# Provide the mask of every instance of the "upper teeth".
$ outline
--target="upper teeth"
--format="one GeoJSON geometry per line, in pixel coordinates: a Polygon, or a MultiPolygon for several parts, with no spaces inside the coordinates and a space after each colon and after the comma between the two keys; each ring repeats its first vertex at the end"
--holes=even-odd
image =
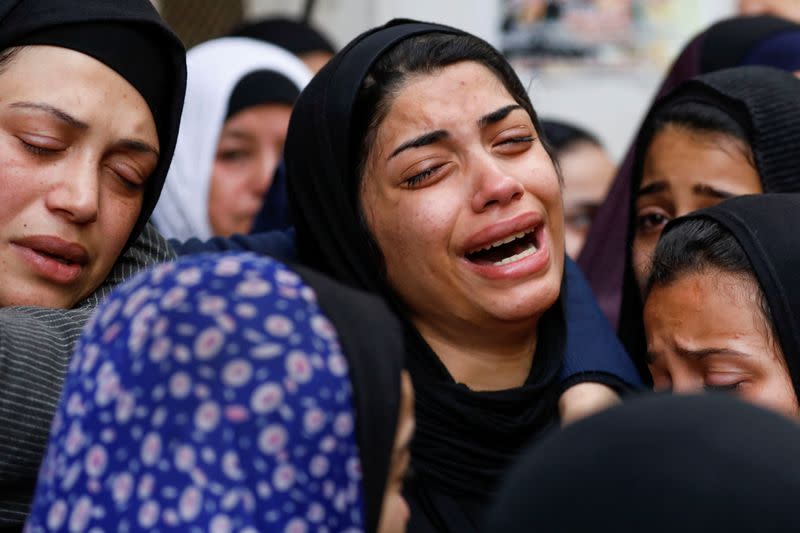
{"type": "Polygon", "coordinates": [[[524,237],[526,235],[532,232],[532,230],[526,230],[528,231],[523,231],[503,239],[501,239],[490,244],[475,251],[478,252],[491,249],[524,237]]]}

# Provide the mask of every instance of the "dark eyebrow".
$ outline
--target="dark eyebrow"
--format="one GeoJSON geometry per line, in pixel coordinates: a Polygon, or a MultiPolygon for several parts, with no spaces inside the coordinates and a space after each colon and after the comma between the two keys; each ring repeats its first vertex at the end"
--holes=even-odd
{"type": "Polygon", "coordinates": [[[223,131],[221,137],[229,137],[237,139],[246,140],[253,140],[253,135],[244,130],[230,129],[232,130],[223,131]]]}
{"type": "Polygon", "coordinates": [[[482,117],[478,121],[479,129],[496,123],[504,119],[513,111],[519,109],[523,109],[519,104],[514,104],[505,106],[482,117]]]}
{"type": "Polygon", "coordinates": [[[735,194],[725,191],[716,188],[708,185],[702,184],[697,184],[692,187],[692,191],[696,194],[705,196],[709,196],[720,199],[724,200],[736,196],[735,194]]]}
{"type": "Polygon", "coordinates": [[[51,105],[41,103],[27,102],[15,102],[10,104],[10,107],[21,109],[31,109],[45,112],[65,123],[71,127],[76,129],[85,130],[89,128],[88,124],[51,105]]]}
{"type": "Polygon", "coordinates": [[[437,131],[430,132],[405,142],[392,152],[388,159],[390,159],[396,156],[400,153],[408,149],[421,147],[433,144],[449,137],[449,132],[445,130],[435,130],[437,131]]]}
{"type": "Polygon", "coordinates": [[[681,357],[698,361],[713,355],[730,355],[740,357],[750,357],[750,354],[727,348],[718,348],[714,347],[697,350],[691,350],[677,345],[675,348],[677,354],[681,357]]]}
{"type": "Polygon", "coordinates": [[[641,187],[637,193],[637,197],[661,193],[668,189],[667,183],[663,181],[656,181],[645,186],[641,187]]]}
{"type": "Polygon", "coordinates": [[[138,140],[130,139],[125,139],[120,142],[119,145],[122,148],[126,150],[141,153],[149,153],[153,155],[157,158],[160,156],[159,150],[149,144],[138,140]]]}

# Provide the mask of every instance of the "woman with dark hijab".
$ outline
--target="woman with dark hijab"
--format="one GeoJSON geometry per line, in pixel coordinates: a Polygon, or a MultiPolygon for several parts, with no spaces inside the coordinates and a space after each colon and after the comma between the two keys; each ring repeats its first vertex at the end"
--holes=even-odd
{"type": "Polygon", "coordinates": [[[594,531],[628,531],[704,533],[710,531],[748,532],[759,531],[787,532],[800,530],[800,517],[796,510],[797,495],[800,491],[800,464],[796,457],[800,441],[800,426],[778,415],[723,395],[687,396],[680,397],[661,395],[638,399],[576,424],[533,446],[508,477],[492,509],[485,531],[511,533],[536,531],[566,533],[594,531]]]}
{"type": "Polygon", "coordinates": [[[409,513],[401,495],[413,425],[413,394],[407,376],[401,378],[403,351],[401,328],[379,299],[344,287],[308,270],[295,271],[271,259],[249,255],[198,256],[162,265],[122,286],[101,304],[78,344],[57,413],[26,531],[208,530],[213,531],[365,531],[371,533],[402,533],[409,513]]]}
{"type": "Polygon", "coordinates": [[[800,103],[800,80],[790,73],[766,67],[740,67],[710,73],[687,82],[657,103],[648,115],[636,144],[631,185],[634,194],[629,215],[626,258],[619,335],[642,372],[646,376],[644,331],[642,321],[642,295],[649,273],[653,252],[664,225],[671,219],[715,204],[729,197],[747,194],[800,191],[800,103]]]}
{"type": "MultiPolygon", "coordinates": [[[[746,65],[760,65],[771,66],[792,72],[800,70],[800,25],[772,16],[734,18],[717,23],[691,40],[677,58],[656,94],[654,100],[659,99],[676,88],[680,83],[698,75],[722,69],[746,65]]],[[[629,242],[627,242],[632,196],[636,187],[632,185],[635,141],[623,161],[604,203],[599,209],[578,261],[597,297],[601,307],[614,327],[618,326],[622,302],[622,288],[629,242]]]]}
{"type": "MultiPolygon", "coordinates": [[[[381,295],[403,318],[406,334],[406,364],[415,385],[417,432],[412,448],[413,479],[406,492],[411,508],[410,531],[477,531],[486,505],[507,466],[525,445],[557,421],[556,400],[564,384],[558,377],[564,363],[563,268],[563,222],[559,179],[546,146],[538,141],[539,124],[524,87],[499,53],[482,40],[450,27],[400,20],[365,33],[352,42],[318,73],[297,102],[287,141],[286,160],[290,199],[296,227],[299,260],[345,283],[381,295]]],[[[570,383],[593,380],[619,387],[620,381],[611,375],[579,374],[570,383]]]]}
{"type": "Polygon", "coordinates": [[[545,137],[551,145],[558,160],[561,174],[564,181],[565,237],[567,255],[574,259],[578,258],[597,210],[604,200],[615,171],[616,166],[610,155],[596,136],[575,124],[546,118],[542,120],[545,137]]]}
{"type": "Polygon", "coordinates": [[[201,43],[187,52],[188,82],[179,135],[173,160],[162,196],[153,214],[152,221],[166,238],[183,241],[195,237],[200,239],[248,233],[272,183],[272,179],[281,159],[293,103],[312,75],[299,59],[278,47],[246,38],[225,37],[201,43]]]}
{"type": "Polygon", "coordinates": [[[4,366],[0,400],[0,526],[21,526],[74,339],[100,297],[142,264],[142,259],[163,260],[171,256],[165,243],[144,228],[160,193],[173,152],[185,86],[185,54],[182,46],[147,0],[111,2],[74,2],[66,0],[22,0],[0,3],[0,47],[4,61],[0,78],[3,94],[0,124],[3,133],[2,152],[3,228],[0,252],[4,264],[0,316],[0,365],[4,366]],[[13,305],[37,305],[63,309],[17,308],[13,305]]]}
{"type": "Polygon", "coordinates": [[[736,198],[677,219],[668,225],[655,251],[652,273],[646,290],[645,313],[648,352],[647,361],[657,389],[685,393],[713,390],[727,391],[749,401],[792,417],[800,417],[800,321],[800,254],[794,229],[800,220],[800,194],[766,194],[736,198]]]}

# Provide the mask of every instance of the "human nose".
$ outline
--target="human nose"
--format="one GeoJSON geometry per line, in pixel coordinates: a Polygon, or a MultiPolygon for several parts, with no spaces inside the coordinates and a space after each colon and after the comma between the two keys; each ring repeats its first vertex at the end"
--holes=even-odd
{"type": "Polygon", "coordinates": [[[270,188],[274,180],[274,176],[279,164],[279,158],[278,154],[266,153],[260,157],[259,171],[253,181],[253,191],[259,196],[263,196],[270,188]]]}
{"type": "Polygon", "coordinates": [[[58,214],[75,224],[87,224],[97,221],[99,206],[99,173],[96,166],[86,159],[76,162],[68,168],[60,169],[64,172],[59,178],[58,182],[49,192],[46,199],[46,204],[49,210],[58,214]]]}
{"type": "Polygon", "coordinates": [[[475,212],[482,212],[494,206],[505,206],[522,197],[524,193],[524,187],[520,181],[506,172],[499,163],[489,153],[477,159],[474,168],[476,179],[476,185],[472,200],[472,207],[475,212]]]}

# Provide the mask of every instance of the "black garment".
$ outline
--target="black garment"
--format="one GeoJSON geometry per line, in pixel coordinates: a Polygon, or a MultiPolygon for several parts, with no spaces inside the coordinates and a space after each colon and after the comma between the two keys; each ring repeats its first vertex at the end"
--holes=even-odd
{"type": "MultiPolygon", "coordinates": [[[[793,44],[800,35],[800,25],[774,16],[741,17],[721,21],[695,36],[684,48],[676,59],[653,98],[661,98],[675,89],[679,84],[696,76],[720,69],[746,65],[760,65],[777,67],[790,71],[800,69],[800,63],[789,63],[785,56],[800,57],[797,45],[793,44]],[[795,41],[785,41],[786,36],[795,41]]],[[[624,272],[629,249],[626,240],[631,201],[634,149],[631,145],[609,190],[606,200],[597,212],[578,263],[586,275],[601,307],[615,329],[619,324],[620,308],[629,304],[621,303],[624,272]]]]}
{"type": "Polygon", "coordinates": [[[735,238],[747,256],[755,276],[766,298],[775,326],[780,346],[792,380],[795,392],[800,399],[800,250],[797,239],[796,229],[800,221],[800,194],[763,194],[738,197],[674,220],[665,227],[664,236],[687,220],[700,219],[711,219],[727,229],[735,238]]]}
{"type": "Polygon", "coordinates": [[[237,27],[231,32],[231,36],[249,37],[276,45],[296,55],[314,52],[327,52],[331,54],[336,54],[335,46],[321,32],[305,22],[279,17],[275,17],[244,24],[237,27]]]}
{"type": "Polygon", "coordinates": [[[136,240],[150,217],[161,191],[176,143],[186,84],[185,50],[181,42],[162,20],[148,0],[80,0],[21,0],[0,2],[0,50],[13,46],[37,44],[52,45],[72,49],[95,58],[114,70],[138,90],[148,104],[155,120],[160,146],[160,157],[156,168],[147,182],[141,213],[127,243],[126,248],[136,240]]]}
{"type": "MultiPolygon", "coordinates": [[[[407,492],[412,510],[409,531],[454,531],[465,533],[476,531],[485,505],[506,468],[525,444],[556,421],[557,378],[564,352],[565,323],[560,299],[540,320],[536,360],[526,384],[516,389],[491,392],[475,392],[456,382],[415,328],[406,320],[406,363],[415,386],[417,430],[412,447],[412,464],[416,476],[407,492]]],[[[354,125],[360,122],[353,109],[359,89],[373,63],[396,44],[412,36],[429,33],[464,34],[452,28],[400,19],[360,35],[330,61],[311,82],[298,99],[290,125],[286,149],[287,179],[300,261],[350,285],[382,295],[402,316],[404,308],[384,281],[359,216],[354,153],[360,141],[354,142],[354,125]]]]}
{"type": "Polygon", "coordinates": [[[643,162],[652,139],[652,121],[655,113],[669,103],[691,101],[714,106],[738,122],[748,134],[748,142],[751,148],[764,192],[800,192],[800,97],[800,81],[789,73],[768,67],[749,66],[713,72],[687,81],[655,104],[648,114],[634,148],[634,169],[630,179],[631,187],[626,254],[626,264],[622,293],[622,306],[618,331],[622,341],[644,375],[648,375],[644,358],[646,344],[644,335],[642,302],[632,267],[632,245],[635,233],[635,197],[641,181],[643,162]]]}
{"type": "Polygon", "coordinates": [[[784,532],[800,530],[800,516],[796,508],[800,485],[800,461],[796,460],[800,442],[800,426],[774,413],[718,393],[700,396],[652,396],[633,401],[577,423],[533,446],[509,476],[490,514],[486,532],[521,533],[534,531],[548,533],[608,532],[703,533],[712,531],[741,532],[784,532]]]}

